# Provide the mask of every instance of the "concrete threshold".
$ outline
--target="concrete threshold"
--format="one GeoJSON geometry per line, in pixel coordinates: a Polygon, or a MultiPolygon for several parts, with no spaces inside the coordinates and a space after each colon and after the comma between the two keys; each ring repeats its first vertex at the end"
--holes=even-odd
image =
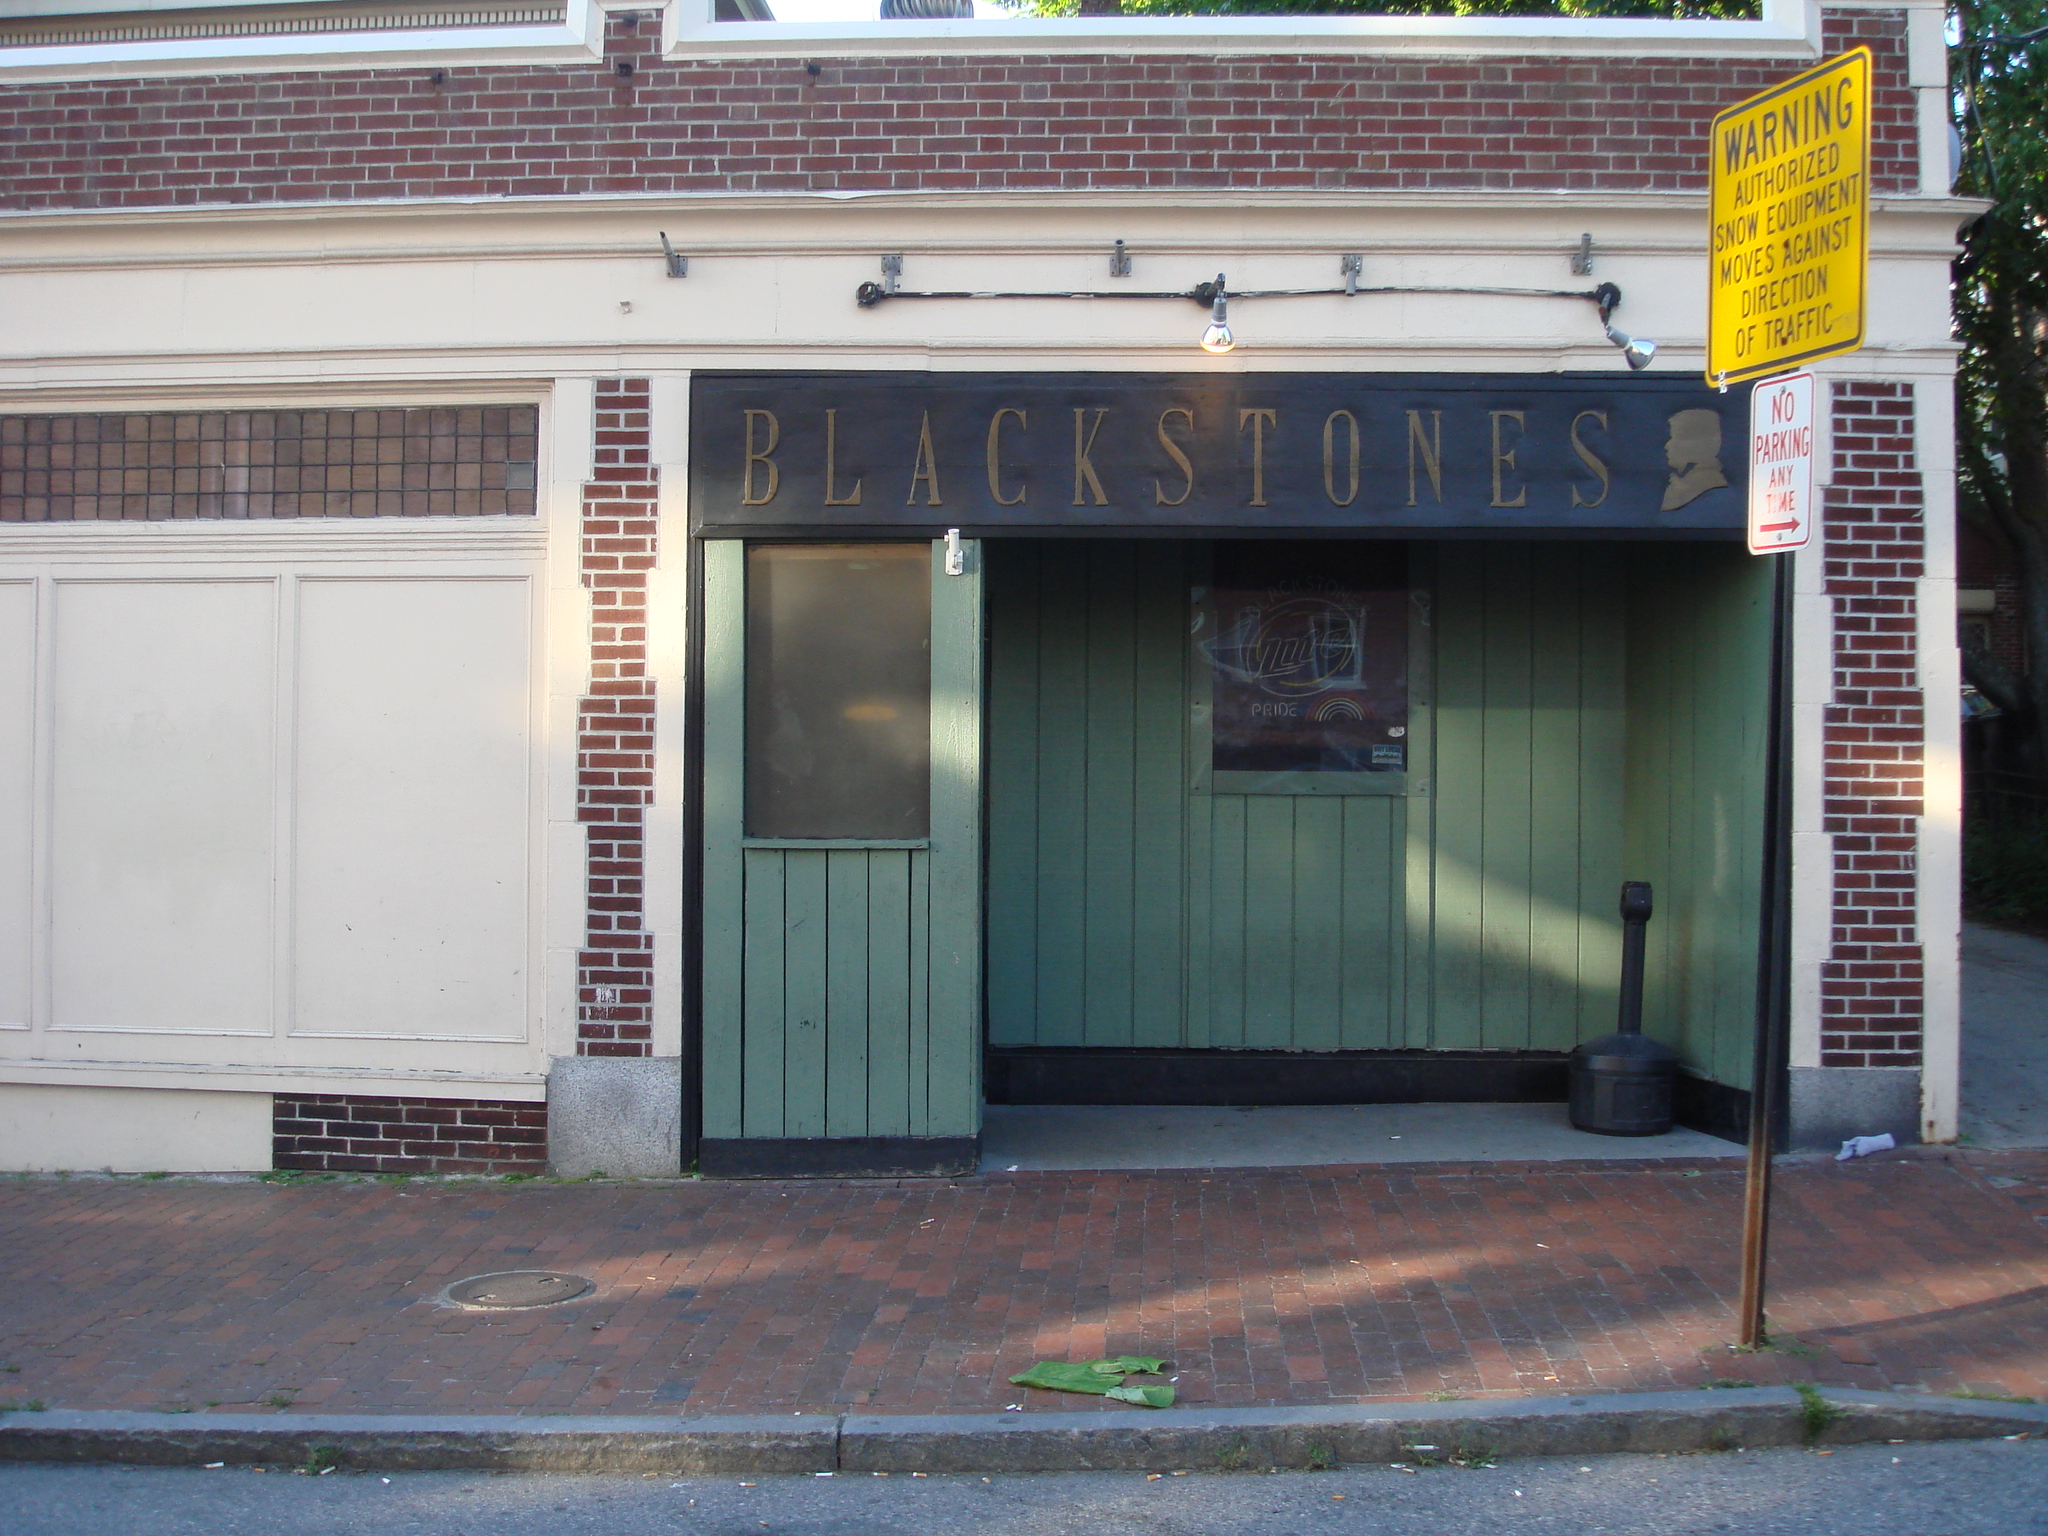
{"type": "Polygon", "coordinates": [[[206,1415],[83,1411],[11,1412],[0,1418],[0,1461],[177,1466],[263,1464],[385,1471],[656,1472],[684,1475],[1045,1472],[1090,1470],[1217,1471],[1361,1464],[1631,1453],[1687,1453],[1773,1447],[2048,1435],[2048,1406],[1823,1388],[1819,1413],[1794,1388],[1760,1388],[1454,1402],[1271,1408],[920,1416],[805,1414],[691,1418],[359,1415],[206,1415]]]}

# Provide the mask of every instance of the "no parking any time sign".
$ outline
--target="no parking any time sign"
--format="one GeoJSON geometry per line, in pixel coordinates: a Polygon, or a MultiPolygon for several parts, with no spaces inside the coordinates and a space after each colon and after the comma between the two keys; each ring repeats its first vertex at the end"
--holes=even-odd
{"type": "Polygon", "coordinates": [[[1768,380],[1755,387],[1751,402],[1748,549],[1756,555],[1785,552],[1806,546],[1814,523],[1815,381],[1811,373],[1798,373],[1768,380]]]}

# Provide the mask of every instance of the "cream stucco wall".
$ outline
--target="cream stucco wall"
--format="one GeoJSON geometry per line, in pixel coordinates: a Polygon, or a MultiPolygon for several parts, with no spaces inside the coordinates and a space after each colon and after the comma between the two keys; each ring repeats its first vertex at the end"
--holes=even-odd
{"type": "Polygon", "coordinates": [[[268,1170],[271,1165],[272,1099],[269,1093],[41,1086],[0,1083],[0,1171],[241,1172],[268,1170]]]}

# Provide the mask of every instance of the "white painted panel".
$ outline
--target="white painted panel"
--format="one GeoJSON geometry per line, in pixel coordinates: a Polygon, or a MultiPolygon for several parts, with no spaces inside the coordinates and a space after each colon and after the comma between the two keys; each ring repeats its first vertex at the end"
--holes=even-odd
{"type": "Polygon", "coordinates": [[[300,587],[294,896],[294,1033],[516,1039],[527,1035],[530,956],[530,584],[521,578],[304,581],[300,587]]]}
{"type": "Polygon", "coordinates": [[[0,582],[0,1029],[26,1029],[31,1015],[31,942],[35,632],[35,584],[28,581],[0,582]]]}
{"type": "Polygon", "coordinates": [[[263,1034],[271,1029],[275,586],[271,581],[59,582],[55,588],[51,850],[51,1028],[263,1034]]]}
{"type": "Polygon", "coordinates": [[[106,1170],[116,1172],[219,1172],[268,1170],[271,1166],[273,1101],[270,1093],[24,1085],[0,1085],[0,1171],[106,1170]]]}

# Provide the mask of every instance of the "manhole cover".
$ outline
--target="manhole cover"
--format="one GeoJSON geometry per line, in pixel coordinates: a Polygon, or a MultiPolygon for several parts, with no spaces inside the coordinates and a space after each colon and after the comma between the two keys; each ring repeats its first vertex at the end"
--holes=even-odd
{"type": "Polygon", "coordinates": [[[476,1276],[456,1282],[449,1287],[446,1294],[451,1301],[463,1306],[482,1309],[515,1309],[545,1306],[575,1298],[592,1290],[592,1281],[573,1274],[536,1271],[517,1271],[476,1276]]]}

